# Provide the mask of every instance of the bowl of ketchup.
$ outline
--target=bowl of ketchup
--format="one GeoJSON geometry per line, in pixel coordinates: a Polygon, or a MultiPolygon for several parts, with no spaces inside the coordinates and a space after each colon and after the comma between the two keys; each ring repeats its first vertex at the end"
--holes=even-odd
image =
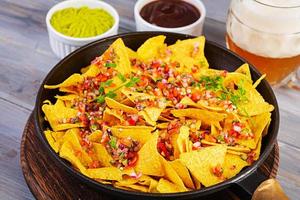
{"type": "Polygon", "coordinates": [[[135,19],[137,31],[159,31],[174,32],[193,35],[201,35],[206,14],[206,10],[201,0],[138,0],[135,5],[134,12],[135,19]]]}

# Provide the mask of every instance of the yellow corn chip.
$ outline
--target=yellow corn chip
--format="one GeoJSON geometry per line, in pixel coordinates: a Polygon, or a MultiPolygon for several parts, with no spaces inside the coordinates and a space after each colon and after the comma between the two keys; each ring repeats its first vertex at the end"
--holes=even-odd
{"type": "Polygon", "coordinates": [[[105,101],[108,107],[110,107],[112,109],[117,109],[122,110],[127,113],[135,114],[138,113],[138,110],[134,108],[127,106],[118,102],[113,99],[109,98],[107,98],[106,96],[105,101]]]}
{"type": "Polygon", "coordinates": [[[164,41],[166,37],[162,35],[158,35],[160,36],[153,37],[147,40],[138,48],[137,52],[138,56],[141,60],[146,61],[155,60],[155,59],[160,57],[160,50],[164,48],[165,46],[164,41]]]}
{"type": "Polygon", "coordinates": [[[122,180],[122,171],[115,167],[104,167],[102,168],[88,169],[86,170],[87,176],[91,178],[95,178],[105,180],[115,180],[117,181],[122,180]]]}
{"type": "Polygon", "coordinates": [[[75,85],[77,85],[83,82],[84,81],[84,77],[81,75],[76,73],[72,75],[71,76],[61,83],[56,85],[44,85],[44,88],[49,89],[54,89],[62,87],[69,87],[75,85]]]}
{"type": "Polygon", "coordinates": [[[170,164],[177,173],[184,183],[186,187],[193,189],[195,189],[195,187],[193,181],[187,168],[182,164],[180,160],[177,159],[173,161],[168,162],[170,163],[170,164]]]}
{"type": "Polygon", "coordinates": [[[244,167],[250,165],[245,161],[240,157],[241,156],[230,154],[226,154],[223,166],[223,176],[228,179],[234,176],[240,172],[244,167]]]}
{"type": "Polygon", "coordinates": [[[156,176],[163,176],[164,174],[164,170],[161,162],[160,155],[157,150],[157,146],[158,132],[154,133],[151,139],[147,141],[139,151],[138,154],[139,159],[138,160],[135,168],[137,172],[141,172],[142,174],[156,176]]]}
{"type": "Polygon", "coordinates": [[[144,144],[152,138],[152,132],[151,134],[152,129],[145,126],[133,126],[131,127],[135,127],[131,129],[130,126],[129,126],[125,128],[121,126],[115,126],[110,128],[113,135],[119,138],[125,138],[129,137],[133,139],[134,140],[136,140],[142,144],[144,144]]]}
{"type": "Polygon", "coordinates": [[[163,178],[160,178],[160,179],[157,185],[157,190],[161,193],[172,193],[182,192],[186,191],[179,186],[163,178]]]}
{"type": "Polygon", "coordinates": [[[180,154],[180,160],[190,171],[195,177],[196,179],[202,183],[206,187],[222,182],[222,179],[213,174],[212,169],[212,168],[223,164],[227,148],[225,145],[219,145],[217,146],[207,147],[202,149],[198,151],[194,151],[186,153],[180,154]]]}

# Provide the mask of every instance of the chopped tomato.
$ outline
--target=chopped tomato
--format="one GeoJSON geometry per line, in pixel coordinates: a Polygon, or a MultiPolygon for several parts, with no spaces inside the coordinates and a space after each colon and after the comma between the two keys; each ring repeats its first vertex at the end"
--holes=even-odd
{"type": "Polygon", "coordinates": [[[192,93],[191,99],[195,102],[199,101],[201,99],[201,95],[200,91],[196,91],[192,93]]]}

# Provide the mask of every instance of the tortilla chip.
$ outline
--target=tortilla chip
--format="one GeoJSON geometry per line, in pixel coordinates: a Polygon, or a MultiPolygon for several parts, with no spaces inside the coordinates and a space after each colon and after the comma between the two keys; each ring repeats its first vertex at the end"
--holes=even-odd
{"type": "Polygon", "coordinates": [[[161,193],[172,193],[182,192],[186,191],[184,190],[179,186],[163,178],[160,178],[160,179],[157,186],[157,190],[161,193]]]}
{"type": "Polygon", "coordinates": [[[158,119],[160,115],[163,110],[162,108],[150,107],[146,107],[144,110],[150,118],[152,122],[153,120],[155,123],[158,119]]]}
{"type": "MultiPolygon", "coordinates": [[[[251,149],[247,147],[235,146],[228,146],[227,149],[228,150],[241,152],[248,153],[252,150],[251,149]]],[[[201,140],[201,143],[208,145],[216,146],[219,145],[223,145],[221,144],[212,142],[204,140],[201,140]]]]}
{"type": "Polygon", "coordinates": [[[253,88],[256,88],[260,83],[266,76],[266,74],[263,74],[258,80],[257,79],[253,85],[253,88]]]}
{"type": "Polygon", "coordinates": [[[192,179],[195,186],[195,190],[196,188],[197,190],[201,188],[201,184],[199,180],[198,182],[198,179],[194,176],[191,174],[192,179]]]}
{"type": "Polygon", "coordinates": [[[93,132],[89,135],[87,137],[89,141],[94,142],[100,143],[102,136],[102,131],[98,130],[97,130],[93,132]]]}
{"type": "Polygon", "coordinates": [[[113,99],[109,98],[106,97],[105,99],[106,105],[112,109],[118,109],[123,111],[127,113],[133,114],[137,114],[138,112],[138,110],[134,108],[127,106],[118,102],[113,99]]]}
{"type": "Polygon", "coordinates": [[[188,152],[192,151],[192,143],[189,139],[189,131],[190,129],[186,126],[181,126],[177,140],[177,143],[179,150],[180,153],[188,152]]]}
{"type": "MultiPolygon", "coordinates": [[[[171,62],[175,62],[179,63],[181,67],[179,68],[183,69],[187,69],[188,72],[191,72],[191,67],[195,66],[198,68],[208,68],[208,63],[204,55],[204,52],[205,38],[202,36],[196,38],[183,40],[181,41],[179,40],[174,44],[166,48],[171,52],[171,62]]],[[[182,70],[185,71],[187,70],[182,70]]]]}
{"type": "Polygon", "coordinates": [[[152,125],[150,126],[155,126],[156,125],[156,121],[153,121],[149,115],[148,115],[146,111],[142,110],[141,112],[140,110],[138,114],[143,117],[147,124],[152,125]]]}
{"type": "Polygon", "coordinates": [[[59,154],[59,156],[69,161],[74,166],[79,169],[82,174],[87,175],[85,166],[81,163],[79,159],[75,156],[74,151],[72,147],[72,145],[70,141],[67,141],[62,144],[59,154]]]}
{"type": "Polygon", "coordinates": [[[268,124],[270,120],[271,116],[271,113],[267,112],[256,116],[250,118],[252,118],[250,125],[252,133],[253,131],[254,137],[253,139],[243,140],[242,139],[238,140],[237,141],[238,144],[246,146],[252,149],[255,149],[256,145],[257,147],[258,142],[262,136],[262,134],[265,128],[268,124]]]}
{"type": "Polygon", "coordinates": [[[64,102],[58,99],[54,105],[50,104],[43,104],[42,109],[45,115],[47,120],[54,131],[59,131],[71,128],[80,127],[84,126],[80,123],[74,123],[76,124],[68,123],[62,123],[64,120],[72,118],[76,118],[77,116],[78,111],[75,109],[65,107],[64,102]]]}
{"type": "Polygon", "coordinates": [[[112,162],[113,160],[111,156],[107,151],[105,147],[101,144],[97,143],[93,143],[93,148],[95,152],[97,158],[101,165],[101,166],[108,167],[112,166],[111,164],[111,160],[112,162]]]}
{"type": "Polygon", "coordinates": [[[88,169],[86,170],[87,174],[87,176],[91,178],[95,178],[105,180],[115,180],[117,181],[122,180],[122,171],[115,167],[104,167],[102,168],[88,169]]]}
{"type": "Polygon", "coordinates": [[[60,147],[58,143],[56,143],[52,135],[52,131],[48,130],[44,131],[45,136],[49,144],[56,153],[58,153],[60,147]]]}
{"type": "Polygon", "coordinates": [[[152,132],[151,134],[152,128],[148,128],[145,126],[135,126],[135,128],[129,128],[132,126],[129,126],[125,128],[118,126],[113,126],[115,127],[111,127],[110,129],[113,135],[119,138],[125,138],[129,137],[141,143],[142,144],[144,144],[152,138],[152,132]]]}
{"type": "Polygon", "coordinates": [[[64,81],[62,83],[55,85],[44,85],[44,88],[49,89],[54,89],[64,87],[68,87],[80,84],[84,81],[84,77],[80,74],[75,73],[73,74],[64,81]]]}
{"type": "Polygon", "coordinates": [[[236,70],[235,71],[235,72],[240,73],[244,75],[250,79],[252,81],[250,69],[248,64],[246,63],[242,65],[236,70]]]}
{"type": "Polygon", "coordinates": [[[123,122],[125,121],[121,114],[116,111],[118,110],[112,109],[108,109],[110,108],[106,107],[103,114],[103,120],[110,123],[110,122],[119,121],[123,122]]]}
{"type": "Polygon", "coordinates": [[[81,75],[84,77],[96,77],[101,71],[100,67],[99,67],[95,65],[90,65],[89,69],[81,75]]]}
{"type": "Polygon", "coordinates": [[[160,57],[160,50],[164,48],[165,46],[164,41],[166,37],[167,36],[160,35],[158,36],[157,36],[150,38],[147,40],[138,48],[137,53],[139,58],[144,61],[147,62],[151,60],[154,60],[160,57]]]}
{"type": "Polygon", "coordinates": [[[186,153],[180,154],[180,161],[190,170],[191,174],[193,174],[197,180],[201,182],[203,185],[207,187],[218,183],[224,181],[212,173],[212,167],[223,164],[227,148],[225,145],[219,145],[217,146],[207,147],[202,149],[198,151],[194,151],[186,153]]]}
{"type": "Polygon", "coordinates": [[[164,178],[165,178],[180,187],[181,190],[185,191],[187,190],[181,178],[180,177],[169,162],[167,161],[161,156],[161,162],[163,166],[164,170],[164,175],[165,173],[164,178]]]}
{"type": "Polygon", "coordinates": [[[250,165],[239,156],[238,155],[226,154],[223,166],[222,165],[223,171],[223,176],[228,179],[234,176],[240,172],[244,167],[250,165]]]}
{"type": "Polygon", "coordinates": [[[92,160],[92,159],[82,147],[80,144],[79,128],[74,128],[66,131],[65,135],[63,137],[63,141],[66,142],[66,141],[70,142],[74,151],[75,153],[76,151],[76,156],[84,166],[88,166],[91,164],[92,160]]]}
{"type": "Polygon", "coordinates": [[[105,54],[108,52],[109,52],[113,51],[116,56],[113,59],[113,61],[116,65],[115,70],[124,75],[126,74],[130,74],[132,69],[131,70],[131,65],[128,54],[127,49],[122,39],[120,38],[119,38],[113,42],[109,48],[104,54],[105,54]]]}
{"type": "Polygon", "coordinates": [[[192,189],[196,189],[195,188],[193,181],[187,168],[182,164],[180,160],[177,159],[173,161],[168,162],[170,163],[170,164],[182,180],[185,186],[192,189]]]}
{"type": "Polygon", "coordinates": [[[138,160],[135,168],[137,172],[141,172],[142,174],[156,176],[163,176],[164,174],[164,170],[161,162],[160,155],[157,150],[157,146],[158,132],[154,133],[151,139],[147,141],[139,151],[138,154],[138,160]]]}
{"type": "Polygon", "coordinates": [[[115,181],[114,186],[120,186],[127,190],[128,188],[138,191],[144,192],[148,192],[148,187],[136,184],[124,184],[121,182],[116,182],[115,181]]]}
{"type": "Polygon", "coordinates": [[[176,117],[187,117],[201,120],[201,121],[209,123],[212,122],[217,121],[221,121],[228,115],[224,114],[218,113],[205,110],[193,108],[189,108],[185,109],[173,110],[170,112],[176,117]]]}

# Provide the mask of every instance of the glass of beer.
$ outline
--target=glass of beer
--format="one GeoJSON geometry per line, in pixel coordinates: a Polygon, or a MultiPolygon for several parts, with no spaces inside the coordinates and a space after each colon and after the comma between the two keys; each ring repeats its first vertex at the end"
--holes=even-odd
{"type": "Polygon", "coordinates": [[[227,31],[226,38],[227,47],[231,50],[238,54],[256,67],[262,74],[266,74],[267,81],[273,86],[280,86],[286,84],[291,80],[292,76],[294,81],[300,65],[300,0],[232,0],[228,13],[226,28],[227,31]]]}

